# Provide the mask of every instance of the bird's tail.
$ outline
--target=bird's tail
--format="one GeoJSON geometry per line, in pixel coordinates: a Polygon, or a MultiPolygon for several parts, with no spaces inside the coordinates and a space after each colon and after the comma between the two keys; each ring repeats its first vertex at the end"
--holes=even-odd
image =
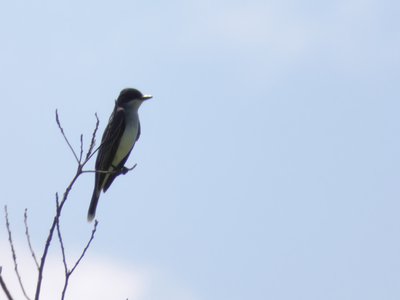
{"type": "Polygon", "coordinates": [[[87,217],[88,222],[90,222],[94,219],[98,202],[101,190],[99,190],[95,188],[93,192],[92,198],[90,204],[87,217]]]}

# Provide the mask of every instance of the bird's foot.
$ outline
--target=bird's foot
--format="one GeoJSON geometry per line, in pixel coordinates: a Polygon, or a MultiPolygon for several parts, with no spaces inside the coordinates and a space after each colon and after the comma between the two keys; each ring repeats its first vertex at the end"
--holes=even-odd
{"type": "Polygon", "coordinates": [[[120,173],[124,175],[128,173],[128,172],[133,170],[137,165],[136,163],[133,167],[129,168],[125,167],[126,166],[122,167],[122,170],[121,168],[120,173]]]}

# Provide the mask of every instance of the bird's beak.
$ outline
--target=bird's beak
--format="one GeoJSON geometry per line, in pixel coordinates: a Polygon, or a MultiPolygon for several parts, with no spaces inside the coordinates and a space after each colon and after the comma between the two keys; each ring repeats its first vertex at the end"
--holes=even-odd
{"type": "Polygon", "coordinates": [[[141,98],[142,101],[147,100],[152,98],[154,96],[148,95],[143,95],[141,98]]]}

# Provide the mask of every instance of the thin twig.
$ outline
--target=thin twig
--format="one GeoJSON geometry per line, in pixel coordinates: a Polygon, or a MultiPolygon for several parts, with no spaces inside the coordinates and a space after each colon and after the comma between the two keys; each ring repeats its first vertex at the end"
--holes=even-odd
{"type": "Polygon", "coordinates": [[[113,174],[121,172],[116,170],[112,171],[108,171],[94,170],[93,170],[83,170],[82,173],[94,173],[109,174],[113,174]]]}
{"type": "MultiPolygon", "coordinates": [[[[62,255],[63,262],[65,274],[66,277],[68,274],[68,269],[66,260],[65,249],[61,234],[59,222],[59,218],[58,217],[56,225],[58,237],[60,244],[62,255]]],[[[59,208],[59,202],[58,193],[56,193],[56,198],[57,212],[59,208]]]]}
{"type": "Polygon", "coordinates": [[[95,220],[94,227],[92,231],[91,236],[87,244],[78,260],[76,262],[72,269],[69,272],[70,276],[72,274],[84,256],[88,249],[90,245],[94,238],[95,233],[96,233],[98,222],[99,221],[95,220]]]}
{"type": "Polygon", "coordinates": [[[25,209],[24,215],[25,233],[27,240],[30,251],[37,268],[39,271],[39,264],[32,246],[29,232],[28,219],[27,209],[25,209]]]}
{"type": "Polygon", "coordinates": [[[66,291],[70,277],[77,267],[83,258],[87,251],[90,245],[94,238],[95,233],[97,228],[98,222],[99,221],[95,220],[94,228],[93,228],[90,239],[89,240],[82,253],[71,270],[69,272],[68,269],[67,264],[65,258],[65,254],[63,249],[62,238],[61,240],[61,235],[59,232],[59,239],[63,254],[64,266],[66,272],[65,274],[65,278],[64,285],[62,293],[61,300],[64,300],[66,291]]]}
{"type": "MultiPolygon", "coordinates": [[[[76,173],[68,186],[65,190],[62,198],[59,203],[58,194],[56,194],[57,208],[56,216],[54,217],[53,222],[50,228],[41,259],[39,268],[38,277],[35,296],[35,300],[39,300],[44,269],[45,264],[49,248],[53,237],[54,231],[58,225],[58,231],[59,229],[59,221],[62,209],[66,201],[73,186],[77,180],[79,176],[83,173],[83,168],[84,166],[98,149],[96,149],[93,153],[93,149],[95,144],[95,138],[98,128],[99,124],[99,120],[97,114],[95,114],[96,118],[96,125],[92,135],[92,137],[88,152],[87,152],[85,160],[83,162],[79,160],[68,139],[65,135],[58,116],[58,112],[56,109],[56,121],[59,128],[66,142],[74,155],[75,158],[78,163],[76,173]]],[[[66,266],[65,251],[64,249],[64,259],[65,263],[64,267],[66,266]]],[[[62,234],[59,232],[60,236],[62,234]]]]}
{"type": "Polygon", "coordinates": [[[83,134],[81,134],[80,137],[80,153],[79,160],[79,164],[81,164],[83,152],[83,134]]]}
{"type": "Polygon", "coordinates": [[[36,287],[35,300],[39,300],[40,293],[43,276],[43,273],[47,255],[51,242],[56,225],[61,213],[63,206],[65,202],[68,197],[69,193],[77,179],[81,174],[82,171],[79,165],[77,172],[68,186],[65,191],[61,201],[57,210],[57,213],[53,220],[53,222],[50,228],[49,234],[44,248],[43,254],[41,258],[40,268],[39,268],[37,285],[36,287]]]}
{"type": "Polygon", "coordinates": [[[12,235],[9,221],[8,214],[7,206],[5,206],[4,209],[5,212],[6,226],[8,233],[9,242],[11,249],[14,266],[14,269],[18,279],[19,283],[19,284],[24,295],[27,300],[30,300],[24,288],[20,274],[18,268],[16,252],[14,246],[12,238],[12,235]]]}
{"type": "Polygon", "coordinates": [[[124,175],[129,172],[136,168],[137,164],[134,165],[134,166],[130,168],[126,168],[121,170],[113,170],[109,171],[95,170],[82,170],[82,173],[94,173],[109,174],[113,174],[117,173],[124,174],[124,175]]]}
{"type": "Polygon", "coordinates": [[[85,162],[89,161],[92,156],[97,152],[99,148],[98,148],[93,152],[94,147],[96,143],[96,136],[99,126],[99,119],[97,113],[95,113],[96,121],[95,129],[94,129],[91,140],[90,144],[86,157],[85,162]]]}
{"type": "Polygon", "coordinates": [[[13,300],[13,299],[3,279],[1,274],[2,272],[2,268],[0,265],[0,285],[2,288],[4,292],[7,297],[8,300],[13,300]]]}
{"type": "MultiPolygon", "coordinates": [[[[60,122],[57,109],[56,111],[56,122],[66,142],[74,156],[78,164],[76,173],[68,186],[65,190],[60,202],[59,199],[58,194],[56,194],[56,202],[57,206],[56,213],[47,238],[41,259],[38,272],[38,277],[35,296],[35,300],[39,300],[44,268],[49,248],[54,234],[54,230],[57,230],[58,237],[61,247],[62,254],[65,273],[65,281],[61,299],[64,299],[69,279],[71,275],[77,267],[85,255],[94,237],[97,227],[98,222],[96,221],[90,238],[80,257],[70,271],[68,269],[64,245],[59,224],[61,212],[72,188],[79,176],[83,173],[88,173],[92,171],[84,171],[83,168],[95,153],[102,147],[103,143],[93,151],[97,132],[99,125],[99,119],[96,113],[95,115],[96,119],[96,123],[88,150],[85,158],[82,162],[83,152],[83,138],[82,134],[80,140],[81,141],[80,148],[80,157],[77,156],[68,139],[65,134],[60,122]]],[[[127,168],[125,167],[119,170],[109,171],[93,171],[95,172],[99,172],[125,174],[135,168],[136,164],[131,168],[127,168]]]]}
{"type": "Polygon", "coordinates": [[[65,140],[74,156],[78,164],[80,163],[80,162],[77,155],[75,151],[71,145],[65,134],[63,129],[60,123],[58,113],[58,111],[57,108],[55,112],[56,116],[56,122],[65,140]]]}

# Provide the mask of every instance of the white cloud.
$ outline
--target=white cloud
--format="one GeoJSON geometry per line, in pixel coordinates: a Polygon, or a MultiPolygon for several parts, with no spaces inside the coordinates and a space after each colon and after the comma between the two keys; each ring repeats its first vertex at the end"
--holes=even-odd
{"type": "MultiPolygon", "coordinates": [[[[107,257],[96,257],[90,254],[90,249],[86,256],[71,277],[65,299],[92,299],[101,300],[120,299],[139,300],[160,299],[189,300],[196,299],[191,291],[183,286],[176,278],[169,273],[153,267],[139,267],[117,261],[107,257]]],[[[49,254],[45,269],[40,300],[49,300],[60,299],[62,289],[64,281],[64,271],[60,255],[49,254]]],[[[37,279],[37,274],[31,257],[25,244],[18,243],[16,247],[19,267],[27,293],[32,299],[37,279]]],[[[2,275],[10,291],[15,299],[24,299],[14,272],[11,255],[8,244],[1,242],[0,247],[0,255],[2,259],[0,264],[3,268],[2,275]]],[[[4,294],[0,289],[1,300],[4,294]]]]}
{"type": "MultiPolygon", "coordinates": [[[[89,253],[88,253],[71,277],[67,291],[67,299],[125,299],[129,298],[130,300],[141,299],[145,292],[145,287],[148,286],[149,274],[145,270],[113,261],[108,258],[91,258],[89,253]]],[[[61,256],[51,254],[48,257],[45,269],[41,294],[43,300],[50,300],[59,299],[62,289],[64,281],[64,272],[61,260],[61,256]]],[[[16,245],[18,261],[20,272],[28,294],[32,297],[37,279],[37,272],[33,264],[33,260],[27,252],[26,245],[22,244],[16,245]]],[[[0,247],[1,266],[3,267],[2,275],[12,294],[17,299],[22,299],[22,295],[15,275],[10,252],[8,245],[3,243],[0,247]]],[[[0,294],[4,293],[0,290],[0,294]]]]}

